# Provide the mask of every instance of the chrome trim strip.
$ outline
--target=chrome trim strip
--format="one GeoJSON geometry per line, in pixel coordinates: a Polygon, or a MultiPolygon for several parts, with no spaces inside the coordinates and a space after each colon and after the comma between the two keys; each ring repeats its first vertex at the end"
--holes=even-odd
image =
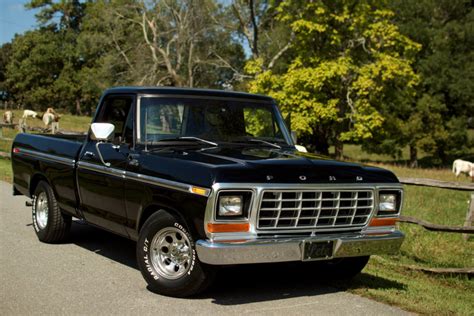
{"type": "Polygon", "coordinates": [[[202,188],[206,190],[205,195],[198,194],[193,192],[192,190],[195,186],[188,184],[160,178],[141,174],[122,170],[120,169],[108,167],[101,165],[94,164],[82,161],[78,161],[78,167],[80,168],[98,172],[113,176],[119,177],[125,179],[136,181],[144,183],[158,186],[179,191],[208,197],[210,193],[210,189],[202,188]]]}
{"type": "Polygon", "coordinates": [[[144,183],[161,186],[170,189],[178,190],[183,192],[192,193],[192,186],[190,185],[173,181],[154,177],[136,173],[130,172],[127,171],[125,176],[127,180],[128,179],[138,181],[144,183]]]}
{"type": "Polygon", "coordinates": [[[259,103],[270,104],[274,104],[274,101],[271,99],[260,99],[254,98],[250,95],[242,95],[242,97],[220,96],[205,95],[181,94],[151,94],[139,93],[137,97],[154,98],[168,98],[187,99],[191,99],[214,100],[235,101],[246,102],[259,103]]]}
{"type": "Polygon", "coordinates": [[[100,165],[82,161],[78,161],[78,168],[83,169],[94,171],[102,173],[113,176],[122,177],[120,178],[125,178],[125,171],[119,169],[107,167],[103,165],[100,165]]]}
{"type": "Polygon", "coordinates": [[[27,149],[22,147],[14,147],[19,149],[21,151],[17,153],[13,153],[14,155],[23,156],[35,156],[35,158],[41,159],[46,161],[55,162],[68,165],[70,166],[74,166],[76,161],[73,159],[58,156],[41,152],[34,150],[27,149]]]}
{"type": "MultiPolygon", "coordinates": [[[[252,99],[251,97],[247,98],[220,97],[212,96],[186,95],[174,94],[137,94],[137,101],[135,121],[136,125],[136,139],[137,143],[141,143],[141,122],[140,118],[141,108],[141,98],[173,98],[190,99],[217,100],[236,101],[243,102],[262,103],[272,105],[275,103],[270,100],[264,100],[252,99]]],[[[286,128],[284,132],[287,137],[286,140],[291,139],[286,128]]],[[[292,141],[288,144],[293,145],[292,141]]],[[[279,113],[282,121],[281,113],[279,113]]]]}
{"type": "MultiPolygon", "coordinates": [[[[304,243],[309,242],[334,241],[333,256],[326,259],[364,256],[378,254],[394,254],[398,252],[404,239],[404,234],[396,230],[382,235],[373,235],[356,233],[349,235],[344,235],[338,234],[310,237],[295,237],[260,239],[249,240],[245,241],[223,242],[214,242],[207,240],[198,240],[196,243],[196,249],[200,261],[208,264],[221,265],[276,262],[299,261],[304,260],[304,243]]],[[[325,260],[326,258],[315,259],[318,260],[325,260]]]]}

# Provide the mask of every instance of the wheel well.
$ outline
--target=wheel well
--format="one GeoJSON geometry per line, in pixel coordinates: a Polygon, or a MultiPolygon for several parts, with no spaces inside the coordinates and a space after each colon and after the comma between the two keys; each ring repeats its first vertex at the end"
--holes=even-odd
{"type": "Polygon", "coordinates": [[[193,232],[193,229],[180,213],[175,210],[168,208],[156,205],[148,205],[143,211],[140,217],[138,228],[137,232],[139,233],[143,225],[150,216],[156,212],[160,210],[166,211],[167,212],[173,215],[182,220],[184,224],[186,224],[187,227],[189,231],[191,228],[193,232]]]}
{"type": "Polygon", "coordinates": [[[36,187],[40,181],[45,181],[48,183],[49,183],[47,179],[44,175],[39,174],[35,174],[37,175],[34,175],[30,182],[29,189],[30,197],[32,197],[35,191],[36,187]]]}

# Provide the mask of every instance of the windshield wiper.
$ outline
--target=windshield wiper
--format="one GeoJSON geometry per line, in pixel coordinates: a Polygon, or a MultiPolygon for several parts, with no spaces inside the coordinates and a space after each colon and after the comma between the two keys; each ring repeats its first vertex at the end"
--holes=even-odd
{"type": "Polygon", "coordinates": [[[249,141],[256,142],[258,142],[266,144],[279,149],[283,148],[281,146],[274,143],[269,142],[264,140],[258,139],[249,139],[249,141]]]}
{"type": "Polygon", "coordinates": [[[196,137],[190,136],[185,136],[177,138],[179,139],[190,140],[194,140],[202,142],[210,145],[218,147],[217,146],[219,145],[216,143],[211,141],[196,137]]]}
{"type": "Polygon", "coordinates": [[[211,141],[196,137],[190,136],[181,136],[183,137],[171,138],[167,138],[159,140],[155,142],[152,142],[152,145],[158,144],[164,142],[170,142],[184,140],[196,141],[210,145],[217,147],[219,145],[216,143],[211,141]]]}
{"type": "Polygon", "coordinates": [[[244,142],[242,143],[249,142],[253,142],[265,144],[275,148],[281,149],[282,147],[274,143],[269,142],[264,140],[251,138],[251,139],[240,140],[237,142],[244,142]]]}

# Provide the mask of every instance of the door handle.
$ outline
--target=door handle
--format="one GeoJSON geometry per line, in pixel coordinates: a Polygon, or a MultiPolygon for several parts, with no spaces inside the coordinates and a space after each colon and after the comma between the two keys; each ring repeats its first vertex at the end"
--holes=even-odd
{"type": "Polygon", "coordinates": [[[91,157],[89,158],[95,157],[95,154],[93,153],[94,152],[86,151],[84,155],[87,157],[91,157]]]}
{"type": "Polygon", "coordinates": [[[138,162],[139,155],[137,154],[130,154],[128,155],[129,165],[136,167],[139,166],[139,160],[138,162]]]}

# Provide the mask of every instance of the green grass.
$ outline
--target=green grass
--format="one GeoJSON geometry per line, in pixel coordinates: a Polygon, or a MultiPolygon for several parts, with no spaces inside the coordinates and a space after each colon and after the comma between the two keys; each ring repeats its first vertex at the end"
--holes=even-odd
{"type": "MultiPolygon", "coordinates": [[[[471,315],[474,310],[474,282],[463,276],[451,276],[429,275],[419,271],[410,270],[406,266],[431,267],[451,267],[455,268],[474,267],[474,245],[472,236],[468,241],[464,241],[461,234],[434,232],[430,232],[419,226],[410,224],[400,224],[400,229],[407,235],[398,256],[374,256],[362,275],[357,278],[354,284],[345,284],[350,290],[358,294],[399,306],[405,309],[424,314],[446,314],[471,315]]],[[[469,193],[442,189],[410,186],[406,186],[403,214],[415,217],[439,224],[458,226],[463,226],[468,206],[469,193]]],[[[445,171],[438,171],[438,177],[434,171],[429,171],[430,178],[444,179],[449,178],[445,171]]],[[[415,170],[405,170],[412,176],[420,177],[425,176],[424,171],[420,174],[415,170]]]]}
{"type": "Polygon", "coordinates": [[[0,157],[0,180],[10,182],[12,182],[12,176],[11,163],[10,159],[8,159],[0,157]]]}
{"type": "MultiPolygon", "coordinates": [[[[409,269],[409,266],[441,268],[446,267],[453,268],[474,267],[474,239],[472,235],[466,242],[460,234],[436,232],[430,232],[419,226],[411,224],[400,224],[400,229],[407,235],[398,256],[373,256],[363,273],[351,282],[336,282],[335,285],[360,295],[398,306],[407,310],[423,314],[458,315],[473,315],[474,307],[474,281],[465,276],[433,275],[409,269]]],[[[411,186],[405,186],[404,215],[416,217],[437,224],[463,226],[471,193],[444,189],[411,186]]],[[[467,176],[456,178],[449,168],[413,169],[394,163],[389,156],[373,155],[362,152],[358,146],[345,146],[345,152],[353,161],[362,160],[376,166],[392,170],[399,177],[429,178],[448,181],[471,182],[467,176]]]]}
{"type": "MultiPolygon", "coordinates": [[[[407,236],[398,256],[373,256],[363,273],[350,282],[331,282],[332,285],[375,300],[399,306],[404,309],[423,314],[458,315],[473,315],[474,307],[474,281],[462,276],[448,276],[432,275],[409,269],[408,266],[431,267],[474,267],[474,238],[464,241],[461,234],[431,232],[413,224],[400,224],[400,228],[407,236]]],[[[412,216],[438,224],[462,226],[467,212],[469,193],[435,188],[405,186],[404,215],[412,216]]],[[[462,176],[456,179],[449,168],[412,169],[396,163],[390,156],[366,154],[357,145],[345,145],[345,155],[355,161],[363,161],[367,163],[392,170],[397,176],[427,178],[453,181],[470,182],[469,178],[462,176]]],[[[90,122],[90,118],[65,115],[61,118],[60,127],[65,130],[86,131],[90,122]]],[[[10,160],[0,158],[0,179],[11,182],[11,169],[10,160]]],[[[0,151],[9,151],[11,141],[0,141],[0,151]]],[[[4,135],[13,138],[16,132],[4,130],[4,135]]],[[[404,150],[402,159],[408,159],[408,151],[404,150]]],[[[42,124],[38,119],[38,127],[42,124]]],[[[474,133],[470,133],[470,137],[474,137],[474,133]]]]}

